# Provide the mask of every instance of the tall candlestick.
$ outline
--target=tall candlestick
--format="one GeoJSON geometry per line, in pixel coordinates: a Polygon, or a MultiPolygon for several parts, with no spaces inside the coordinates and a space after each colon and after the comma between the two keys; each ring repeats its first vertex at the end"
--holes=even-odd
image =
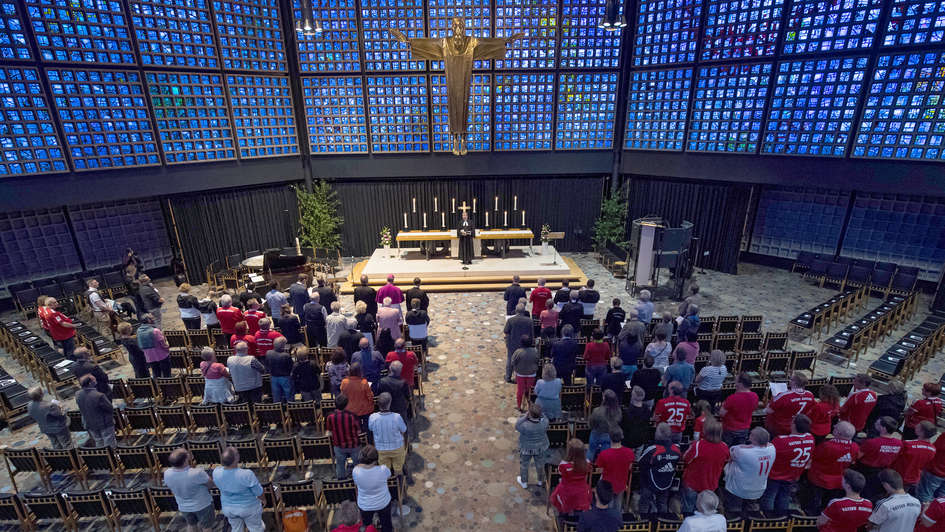
{"type": "Polygon", "coordinates": [[[427,213],[425,212],[423,212],[423,227],[426,228],[427,228],[427,213]]]}
{"type": "Polygon", "coordinates": [[[495,203],[494,210],[497,211],[498,209],[498,196],[495,196],[495,203]]]}
{"type": "Polygon", "coordinates": [[[525,210],[523,210],[522,213],[522,225],[524,228],[525,224],[525,210]]]}
{"type": "Polygon", "coordinates": [[[406,228],[408,227],[407,218],[407,213],[405,212],[403,213],[404,217],[404,227],[406,228]]]}
{"type": "Polygon", "coordinates": [[[412,198],[412,212],[416,213],[416,197],[412,198]]]}
{"type": "Polygon", "coordinates": [[[516,210],[517,210],[517,196],[513,196],[513,211],[516,210]]]}
{"type": "Polygon", "coordinates": [[[434,197],[434,212],[437,212],[438,210],[438,198],[436,197],[434,197]]]}
{"type": "Polygon", "coordinates": [[[445,212],[441,211],[441,227],[444,227],[445,229],[445,212]]]}
{"type": "Polygon", "coordinates": [[[488,209],[485,213],[485,226],[488,227],[489,227],[489,214],[488,209]]]}
{"type": "Polygon", "coordinates": [[[504,225],[507,226],[508,224],[508,210],[504,211],[504,225]]]}
{"type": "Polygon", "coordinates": [[[297,236],[295,239],[296,249],[297,255],[301,256],[301,251],[299,238],[297,236]]]}
{"type": "Polygon", "coordinates": [[[451,211],[454,215],[456,211],[456,199],[454,198],[452,198],[452,206],[451,211]]]}
{"type": "Polygon", "coordinates": [[[473,213],[476,213],[476,206],[477,202],[476,198],[473,198],[473,205],[472,209],[473,213]]]}

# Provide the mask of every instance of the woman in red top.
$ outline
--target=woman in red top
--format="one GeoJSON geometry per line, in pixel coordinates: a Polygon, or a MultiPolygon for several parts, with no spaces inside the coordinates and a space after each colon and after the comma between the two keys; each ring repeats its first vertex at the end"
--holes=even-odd
{"type": "Polygon", "coordinates": [[[591,493],[588,475],[591,470],[591,465],[586,459],[584,443],[579,439],[573,438],[568,441],[565,460],[559,464],[558,469],[562,479],[551,495],[551,504],[559,511],[559,517],[590,509],[591,493]]]}
{"type": "Polygon", "coordinates": [[[942,412],[943,402],[939,396],[941,392],[940,384],[932,382],[928,382],[923,385],[922,392],[923,398],[913,403],[910,407],[906,409],[905,426],[903,433],[903,440],[916,439],[915,427],[922,421],[929,421],[935,424],[938,416],[942,412]]]}
{"type": "Polygon", "coordinates": [[[808,406],[806,413],[811,420],[810,432],[815,436],[815,440],[817,444],[821,443],[831,431],[833,422],[838,415],[840,406],[839,399],[839,393],[835,386],[828,384],[822,387],[819,393],[819,400],[815,401],[808,406]]]}
{"type": "Polygon", "coordinates": [[[712,413],[711,406],[707,400],[699,400],[692,406],[694,420],[693,423],[693,439],[697,441],[701,438],[704,426],[707,420],[715,421],[715,418],[712,413]]]}
{"type": "Polygon", "coordinates": [[[248,325],[246,321],[242,321],[235,324],[234,329],[235,333],[231,336],[230,343],[230,349],[234,349],[237,342],[242,341],[246,342],[249,348],[249,354],[253,356],[257,356],[257,345],[255,336],[248,333],[248,325]]]}
{"type": "Polygon", "coordinates": [[[602,330],[598,328],[593,331],[592,336],[593,341],[589,342],[586,346],[583,356],[586,362],[586,372],[587,386],[600,385],[600,380],[607,371],[608,365],[611,355],[611,348],[609,344],[604,341],[604,334],[602,330]]]}

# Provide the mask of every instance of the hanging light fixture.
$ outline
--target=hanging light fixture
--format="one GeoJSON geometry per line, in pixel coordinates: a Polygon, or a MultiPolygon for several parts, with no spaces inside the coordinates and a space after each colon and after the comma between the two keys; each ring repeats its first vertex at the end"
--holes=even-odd
{"type": "Polygon", "coordinates": [[[620,13],[620,0],[606,0],[604,17],[599,25],[599,28],[609,31],[617,31],[627,26],[626,17],[620,13]]]}
{"type": "Polygon", "coordinates": [[[296,20],[296,32],[306,37],[312,37],[323,32],[323,28],[320,22],[314,18],[314,11],[309,0],[302,0],[301,5],[301,20],[296,20]]]}

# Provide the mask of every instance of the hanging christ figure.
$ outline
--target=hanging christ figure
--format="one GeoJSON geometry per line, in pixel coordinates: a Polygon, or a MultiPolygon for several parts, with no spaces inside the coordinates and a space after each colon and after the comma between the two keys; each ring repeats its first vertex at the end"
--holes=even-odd
{"type": "Polygon", "coordinates": [[[444,60],[445,70],[450,133],[453,155],[465,155],[467,151],[466,145],[468,121],[468,106],[473,60],[503,59],[506,55],[508,45],[523,36],[523,33],[517,33],[507,38],[478,38],[466,35],[464,19],[457,17],[452,17],[452,36],[443,38],[408,38],[401,32],[393,28],[389,30],[398,41],[408,43],[414,60],[444,60]]]}

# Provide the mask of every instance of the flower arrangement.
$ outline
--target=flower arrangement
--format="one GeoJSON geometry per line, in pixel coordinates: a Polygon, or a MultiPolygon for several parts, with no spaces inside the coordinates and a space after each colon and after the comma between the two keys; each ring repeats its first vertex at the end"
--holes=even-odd
{"type": "Polygon", "coordinates": [[[392,235],[390,227],[384,226],[380,232],[380,243],[382,247],[386,247],[391,245],[392,241],[392,235]]]}
{"type": "Polygon", "coordinates": [[[542,224],[540,232],[540,237],[541,241],[546,242],[549,240],[549,236],[551,232],[551,227],[547,224],[542,224]]]}

